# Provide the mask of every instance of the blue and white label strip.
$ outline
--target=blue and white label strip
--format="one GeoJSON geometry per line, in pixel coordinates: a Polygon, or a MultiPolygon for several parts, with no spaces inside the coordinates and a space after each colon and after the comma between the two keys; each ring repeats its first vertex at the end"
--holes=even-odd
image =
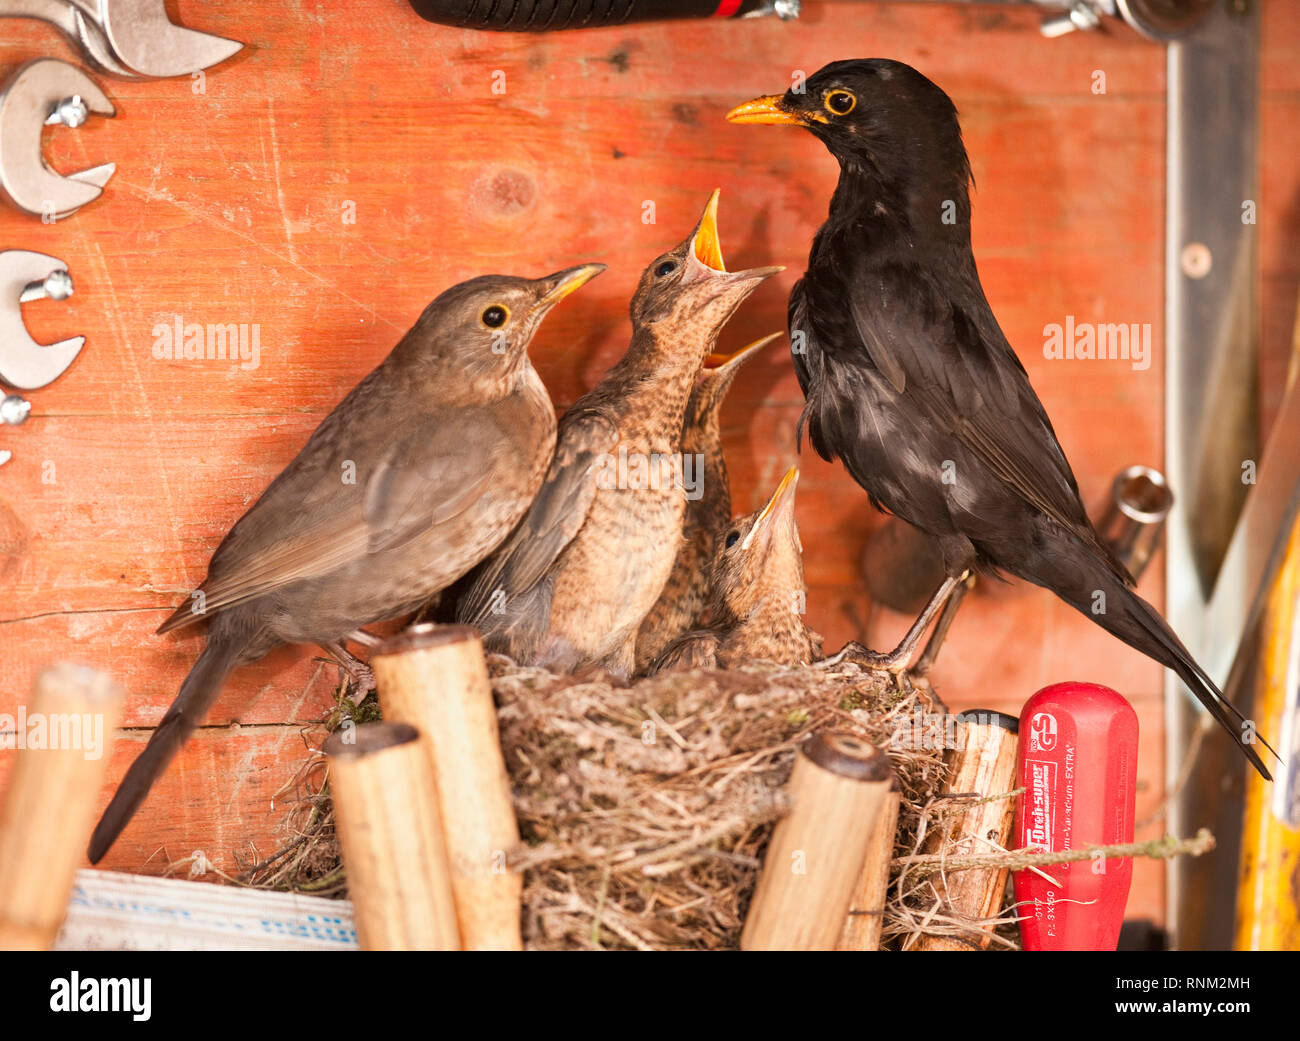
{"type": "Polygon", "coordinates": [[[353,950],[358,948],[351,901],[86,869],[78,871],[66,918],[54,947],[58,950],[353,950]]]}

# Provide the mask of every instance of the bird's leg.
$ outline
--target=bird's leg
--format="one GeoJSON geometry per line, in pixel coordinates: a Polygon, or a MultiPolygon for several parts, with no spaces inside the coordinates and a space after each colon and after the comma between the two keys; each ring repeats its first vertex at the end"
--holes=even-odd
{"type": "Polygon", "coordinates": [[[914,675],[925,676],[933,666],[950,627],[960,606],[966,595],[974,587],[975,575],[968,572],[963,578],[960,585],[954,590],[946,602],[920,658],[910,671],[914,675]]]}
{"type": "Polygon", "coordinates": [[[920,615],[894,650],[884,654],[869,649],[852,640],[840,651],[817,664],[822,667],[832,667],[845,661],[849,661],[871,668],[887,671],[897,675],[907,670],[917,644],[936,614],[945,604],[955,588],[964,581],[965,575],[958,577],[947,577],[935,592],[920,615]]]}
{"type": "Polygon", "coordinates": [[[374,676],[370,667],[347,650],[342,641],[321,645],[326,652],[338,662],[349,679],[361,693],[361,701],[367,693],[375,688],[374,676]]]}

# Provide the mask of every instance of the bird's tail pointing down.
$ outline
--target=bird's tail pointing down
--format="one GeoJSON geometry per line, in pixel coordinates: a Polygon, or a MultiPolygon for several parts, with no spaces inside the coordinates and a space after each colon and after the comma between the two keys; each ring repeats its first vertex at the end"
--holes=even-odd
{"type": "Polygon", "coordinates": [[[109,849],[140,807],[153,785],[215,702],[227,674],[237,662],[240,646],[213,636],[183,682],[179,694],[155,730],[145,748],[131,766],[92,834],[88,854],[91,863],[97,863],[109,849]]]}
{"type": "Polygon", "coordinates": [[[1265,779],[1272,779],[1253,743],[1258,741],[1276,757],[1276,753],[1200,667],[1158,611],[1129,588],[1100,558],[1072,534],[1053,532],[1046,537],[1052,543],[1034,556],[1030,567],[1035,574],[1023,573],[1018,576],[1047,588],[1127,644],[1173,671],[1242,749],[1246,757],[1265,779]]]}

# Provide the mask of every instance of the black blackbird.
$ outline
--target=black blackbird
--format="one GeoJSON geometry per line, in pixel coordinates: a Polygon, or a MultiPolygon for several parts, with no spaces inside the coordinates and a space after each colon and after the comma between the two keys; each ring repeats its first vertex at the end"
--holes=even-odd
{"type": "Polygon", "coordinates": [[[730,111],[731,122],[802,125],[822,141],[841,166],[826,222],[813,240],[807,271],[791,292],[788,315],[795,368],[807,401],[801,421],[820,456],[840,459],[876,506],[896,514],[938,540],[948,577],[895,653],[870,657],[887,667],[905,666],[924,628],[967,571],[1006,572],[1047,588],[1117,637],[1174,671],[1229,733],[1264,777],[1270,776],[1251,743],[1253,732],[1198,665],[1156,610],[1133,592],[1131,577],[1094,531],[1080,500],[1076,480],[1021,363],[1007,342],[982,290],[970,244],[970,168],[955,107],[943,91],[918,71],[894,60],[868,59],[833,62],[806,79],[802,90],[755,99],[730,111]]]}
{"type": "Polygon", "coordinates": [[[605,268],[591,263],[538,280],[488,275],[452,287],[435,299],[383,362],[359,383],[320,424],[304,447],[218,545],[201,588],[160,626],[161,633],[209,618],[207,642],[176,698],[122,782],[92,835],[88,858],[97,863],[133,816],[153,784],[214,703],[227,673],[285,643],[319,643],[353,670],[361,665],[344,647],[344,641],[373,642],[360,626],[410,612],[484,559],[513,529],[541,485],[556,441],[554,406],[525,353],[544,316],[558,302],[605,268]]]}

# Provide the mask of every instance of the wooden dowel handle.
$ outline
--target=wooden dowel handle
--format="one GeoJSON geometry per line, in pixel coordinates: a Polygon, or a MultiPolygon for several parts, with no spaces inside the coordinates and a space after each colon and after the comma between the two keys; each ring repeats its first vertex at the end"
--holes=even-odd
{"type": "Polygon", "coordinates": [[[876,822],[889,793],[893,773],[885,754],[855,735],[825,731],[811,737],[798,754],[786,789],[792,801],[791,812],[776,825],[742,935],[741,946],[744,950],[833,950],[843,929],[852,894],[860,876],[876,822]]]}
{"type": "MultiPolygon", "coordinates": [[[[943,791],[953,795],[970,795],[982,800],[1011,791],[1015,787],[1018,722],[1017,718],[985,709],[959,714],[955,727],[956,745],[947,756],[949,772],[943,791]]],[[[985,801],[971,800],[972,804],[964,813],[954,813],[942,820],[926,844],[926,852],[936,854],[946,848],[950,855],[987,855],[1005,847],[1010,838],[1014,815],[1014,798],[985,801]]],[[[1000,911],[1006,889],[1007,869],[971,869],[962,871],[937,873],[930,878],[939,896],[954,912],[973,919],[989,919],[1000,911]]],[[[988,948],[994,926],[990,924],[963,937],[923,936],[912,950],[976,950],[988,948]]]]}
{"type": "Polygon", "coordinates": [[[31,702],[15,716],[15,744],[21,741],[0,812],[0,949],[47,949],[52,946],[65,914],[77,868],[82,862],[122,710],[122,692],[104,673],[62,662],[41,671],[35,680],[31,702]]]}
{"type": "Polygon", "coordinates": [[[417,731],[406,724],[371,723],[334,733],[322,747],[329,759],[330,781],[340,842],[361,947],[371,950],[457,950],[461,946],[431,764],[417,731]]]}
{"type": "Polygon", "coordinates": [[[462,942],[466,950],[522,950],[521,919],[522,875],[507,868],[506,856],[520,841],[498,730],[496,711],[481,643],[475,631],[467,627],[421,625],[388,640],[376,650],[371,659],[385,719],[412,724],[424,735],[436,782],[462,942]]]}
{"type": "Polygon", "coordinates": [[[896,790],[891,790],[887,795],[874,825],[861,872],[851,897],[849,910],[837,946],[839,951],[878,951],[890,875],[890,867],[895,848],[897,827],[902,797],[896,790]]]}

